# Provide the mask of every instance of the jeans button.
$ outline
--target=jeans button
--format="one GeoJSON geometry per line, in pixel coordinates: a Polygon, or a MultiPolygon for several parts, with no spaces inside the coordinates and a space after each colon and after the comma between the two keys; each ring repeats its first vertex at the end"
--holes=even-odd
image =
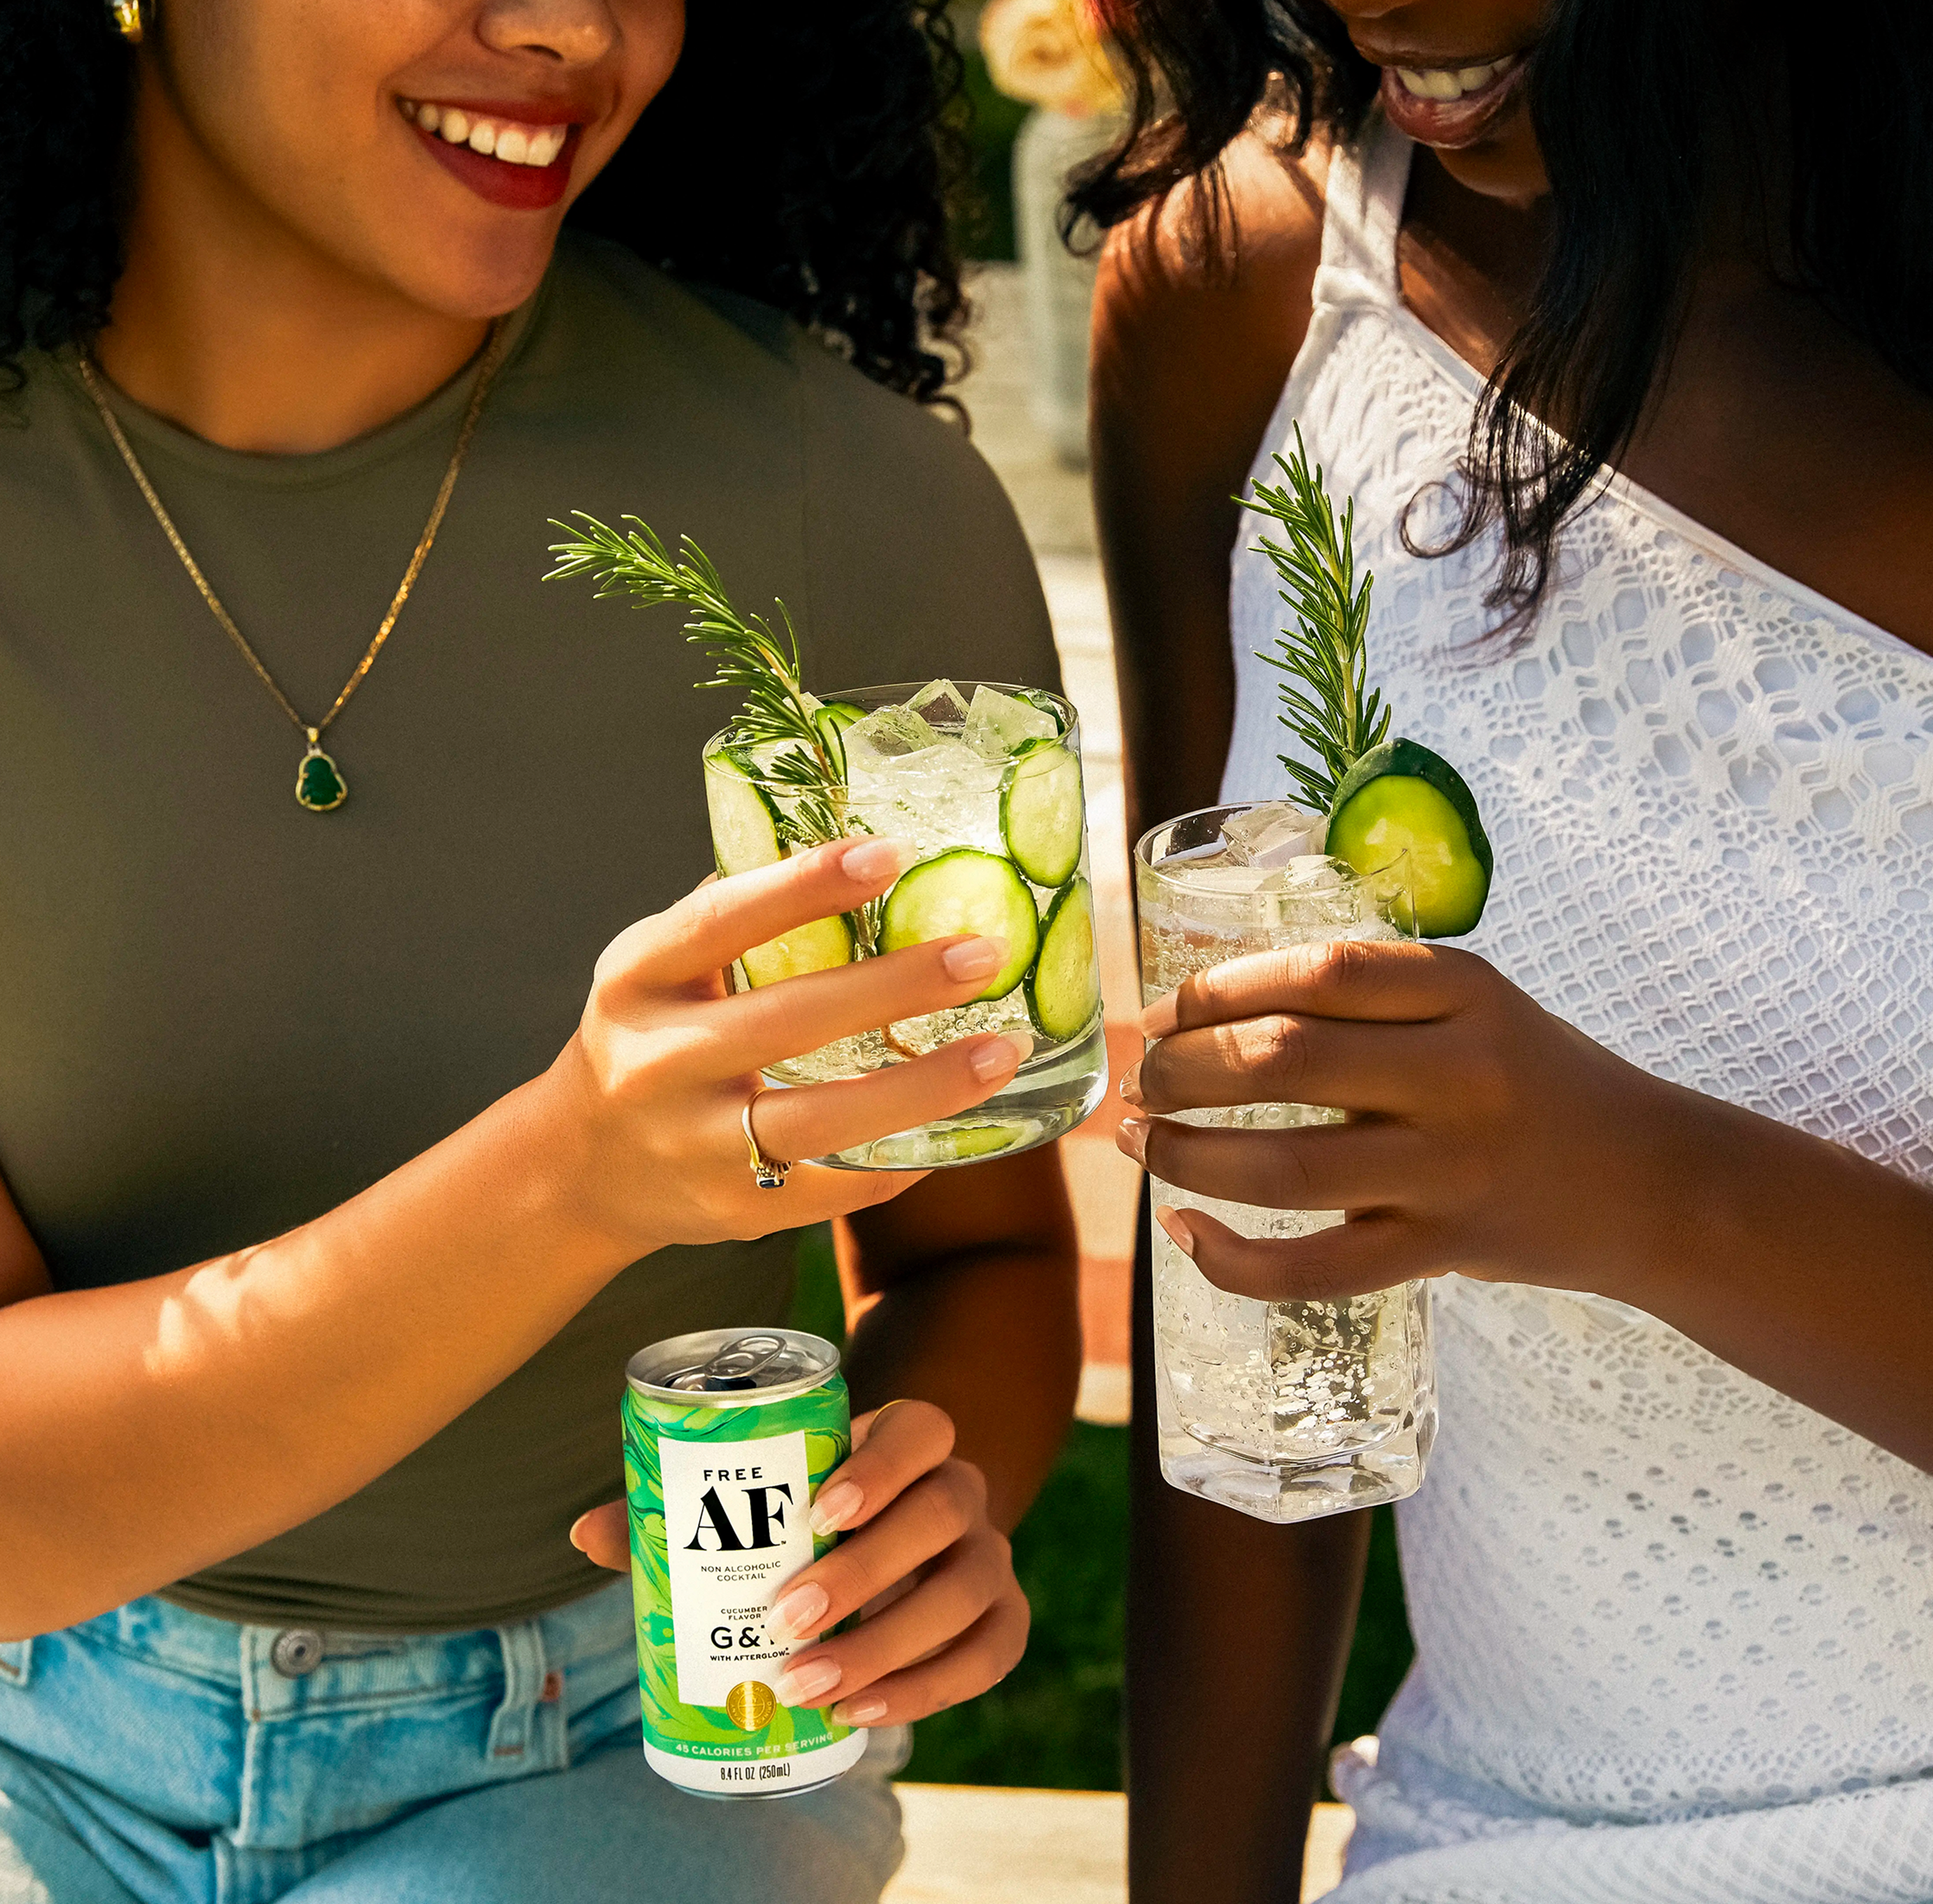
{"type": "Polygon", "coordinates": [[[322,1634],[310,1629],[287,1629],[278,1635],[271,1647],[270,1662],[275,1670],[283,1677],[292,1679],[303,1677],[314,1671],[322,1663],[325,1652],[322,1634]]]}

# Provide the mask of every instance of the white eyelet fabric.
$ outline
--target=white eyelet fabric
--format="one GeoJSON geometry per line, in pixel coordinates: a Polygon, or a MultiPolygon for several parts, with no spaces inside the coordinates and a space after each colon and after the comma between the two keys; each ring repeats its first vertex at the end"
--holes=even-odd
{"type": "MultiPolygon", "coordinates": [[[[1408,555],[1396,530],[1402,505],[1454,468],[1481,380],[1399,303],[1395,248],[1410,148],[1381,125],[1333,165],[1315,320],[1255,466],[1267,478],[1296,422],[1334,498],[1354,496],[1359,560],[1375,572],[1369,664],[1394,705],[1394,729],[1437,748],[1469,780],[1497,852],[1489,910],[1469,943],[1549,1008],[1652,1072],[1818,1133],[1913,1177],[1933,1181],[1933,659],[1772,570],[1632,486],[1617,482],[1566,531],[1559,568],[1526,645],[1478,645],[1493,548],[1432,561],[1408,555]]],[[[1336,1782],[1359,1816],[1342,1904],[1925,1904],[1933,1896],[1933,1478],[1735,1370],[1649,1316],[1598,1298],[1448,1279],[1437,1290],[1442,1429],[1424,1488],[1398,1511],[1417,1663],[1383,1723],[1379,1750],[1340,1754],[1336,1782]]],[[[1243,543],[1231,579],[1238,706],[1224,799],[1282,795],[1276,672],[1253,658],[1282,625],[1273,571],[1243,543]]],[[[1859,1264],[1821,1262],[1819,1273],[1858,1301],[1859,1264]]]]}

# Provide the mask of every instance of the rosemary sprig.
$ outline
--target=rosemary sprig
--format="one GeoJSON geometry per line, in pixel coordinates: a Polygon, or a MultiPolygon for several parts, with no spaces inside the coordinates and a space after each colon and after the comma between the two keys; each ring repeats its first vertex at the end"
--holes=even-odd
{"type": "Polygon", "coordinates": [[[627,515],[629,531],[612,528],[582,511],[573,511],[572,522],[551,522],[567,539],[551,546],[558,564],[546,580],[588,574],[596,578],[597,597],[627,594],[645,606],[675,603],[687,609],[686,639],[705,648],[717,672],[699,687],[738,689],[745,704],[727,729],[729,741],[735,746],[779,744],[761,771],[789,790],[779,825],[783,835],[803,846],[837,840],[850,831],[846,812],[846,761],[839,735],[815,720],[817,705],[802,687],[797,637],[783,601],[777,603],[782,634],[761,615],[744,616],[732,606],[716,566],[689,536],[681,537],[677,560],[642,519],[627,515]]]}
{"type": "Polygon", "coordinates": [[[1356,760],[1385,738],[1391,720],[1379,690],[1367,691],[1365,636],[1373,576],[1367,571],[1357,585],[1353,551],[1353,499],[1345,505],[1339,528],[1318,467],[1310,469],[1298,424],[1293,457],[1273,459],[1288,481],[1285,486],[1255,482],[1252,498],[1237,498],[1244,507],[1280,523],[1287,533],[1286,545],[1262,535],[1255,547],[1269,557],[1283,584],[1279,596],[1295,616],[1297,627],[1282,631],[1276,655],[1257,651],[1258,658],[1283,671],[1279,720],[1313,758],[1313,765],[1285,754],[1279,756],[1300,796],[1318,811],[1328,811],[1338,784],[1356,760]]]}

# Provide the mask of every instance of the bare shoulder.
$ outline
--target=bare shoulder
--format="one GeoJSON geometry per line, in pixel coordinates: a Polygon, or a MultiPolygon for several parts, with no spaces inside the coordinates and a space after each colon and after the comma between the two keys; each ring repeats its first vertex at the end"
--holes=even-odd
{"type": "Polygon", "coordinates": [[[1232,255],[1217,258],[1198,231],[1196,188],[1184,187],[1110,233],[1102,256],[1095,315],[1095,399],[1098,408],[1129,403],[1148,417],[1172,405],[1185,416],[1207,401],[1219,420],[1252,422],[1258,435],[1307,329],[1312,284],[1320,254],[1326,153],[1314,149],[1296,159],[1249,133],[1232,146],[1222,160],[1222,180],[1232,255]],[[1267,407],[1254,417],[1255,402],[1264,396],[1267,407]]]}
{"type": "Polygon", "coordinates": [[[1228,561],[1239,531],[1240,492],[1308,329],[1321,246],[1327,154],[1313,150],[1298,159],[1252,133],[1225,153],[1219,173],[1234,236],[1232,258],[1222,266],[1199,242],[1188,188],[1113,232],[1102,254],[1095,313],[1090,374],[1093,496],[1115,637],[1132,820],[1205,805],[1218,785],[1233,716],[1234,680],[1228,621],[1228,561]]]}

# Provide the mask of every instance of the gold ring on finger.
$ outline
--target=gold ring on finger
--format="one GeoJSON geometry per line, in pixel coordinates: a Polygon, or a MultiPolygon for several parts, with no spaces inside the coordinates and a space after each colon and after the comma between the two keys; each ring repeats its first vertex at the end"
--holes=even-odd
{"type": "Polygon", "coordinates": [[[763,1152],[753,1131],[752,1111],[761,1096],[767,1093],[768,1087],[762,1087],[754,1090],[741,1109],[741,1122],[755,1182],[761,1190],[783,1190],[786,1186],[787,1175],[792,1166],[792,1162],[771,1158],[763,1152]]]}

